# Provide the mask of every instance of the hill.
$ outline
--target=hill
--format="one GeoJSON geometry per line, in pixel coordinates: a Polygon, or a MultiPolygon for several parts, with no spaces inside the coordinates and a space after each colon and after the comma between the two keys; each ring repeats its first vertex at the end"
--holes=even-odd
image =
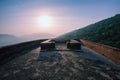
{"type": "Polygon", "coordinates": [[[21,41],[21,39],[20,38],[13,35],[5,34],[0,34],[0,47],[9,45],[17,43],[21,41]]]}
{"type": "Polygon", "coordinates": [[[13,38],[14,37],[15,39],[15,36],[7,34],[0,34],[0,39],[7,38],[13,38]]]}
{"type": "Polygon", "coordinates": [[[20,37],[27,41],[36,40],[41,39],[52,38],[54,35],[47,33],[33,33],[35,34],[31,34],[22,36],[20,37]]]}
{"type": "Polygon", "coordinates": [[[98,22],[87,26],[83,28],[70,32],[58,37],[58,39],[62,38],[63,39],[69,39],[73,38],[72,39],[76,38],[83,39],[99,43],[107,45],[114,47],[120,48],[120,14],[118,14],[114,16],[104,20],[98,22]]]}
{"type": "Polygon", "coordinates": [[[24,42],[36,40],[50,38],[52,38],[54,35],[46,33],[34,33],[36,34],[23,35],[25,36],[18,37],[13,35],[7,34],[0,34],[0,47],[11,45],[24,42]]]}

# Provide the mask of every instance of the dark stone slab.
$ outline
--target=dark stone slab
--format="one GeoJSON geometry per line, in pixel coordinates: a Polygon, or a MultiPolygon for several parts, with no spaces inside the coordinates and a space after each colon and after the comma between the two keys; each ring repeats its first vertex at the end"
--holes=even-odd
{"type": "Polygon", "coordinates": [[[51,49],[55,49],[55,42],[51,40],[45,40],[47,41],[43,41],[41,44],[41,50],[48,49],[46,50],[51,49]]]}
{"type": "Polygon", "coordinates": [[[70,40],[66,42],[67,48],[72,49],[81,49],[81,43],[78,41],[74,40],[70,40]]]}

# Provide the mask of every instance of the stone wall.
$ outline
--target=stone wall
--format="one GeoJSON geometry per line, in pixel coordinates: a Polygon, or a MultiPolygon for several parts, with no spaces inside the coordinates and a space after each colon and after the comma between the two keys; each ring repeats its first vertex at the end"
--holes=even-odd
{"type": "Polygon", "coordinates": [[[83,40],[81,39],[82,44],[87,47],[101,54],[102,55],[103,55],[108,58],[115,62],[115,63],[120,64],[120,49],[108,46],[96,43],[85,40],[83,40]]]}
{"type": "Polygon", "coordinates": [[[40,46],[40,43],[45,40],[47,39],[42,39],[44,40],[38,40],[26,42],[18,44],[13,45],[0,48],[0,61],[1,61],[6,58],[7,58],[12,55],[17,54],[25,50],[29,50],[34,48],[40,46]]]}

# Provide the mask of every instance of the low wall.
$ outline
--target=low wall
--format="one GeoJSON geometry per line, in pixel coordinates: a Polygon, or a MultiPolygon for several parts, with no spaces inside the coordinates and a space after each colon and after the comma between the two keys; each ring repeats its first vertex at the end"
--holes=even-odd
{"type": "Polygon", "coordinates": [[[101,54],[115,62],[115,63],[120,64],[120,49],[111,47],[109,46],[104,45],[92,42],[90,42],[86,40],[81,40],[81,43],[85,46],[101,54]]]}
{"type": "Polygon", "coordinates": [[[40,46],[40,43],[45,40],[47,39],[41,39],[43,40],[38,40],[26,42],[18,44],[13,45],[0,48],[0,61],[12,55],[17,54],[25,50],[27,50],[40,46]]]}

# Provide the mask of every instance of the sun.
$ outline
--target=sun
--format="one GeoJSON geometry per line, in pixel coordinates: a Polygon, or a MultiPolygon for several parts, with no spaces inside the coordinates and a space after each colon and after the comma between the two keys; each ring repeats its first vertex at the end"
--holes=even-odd
{"type": "Polygon", "coordinates": [[[52,26],[53,21],[51,16],[45,15],[41,15],[43,16],[39,16],[38,21],[39,25],[42,27],[48,27],[52,26]]]}

